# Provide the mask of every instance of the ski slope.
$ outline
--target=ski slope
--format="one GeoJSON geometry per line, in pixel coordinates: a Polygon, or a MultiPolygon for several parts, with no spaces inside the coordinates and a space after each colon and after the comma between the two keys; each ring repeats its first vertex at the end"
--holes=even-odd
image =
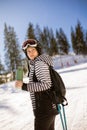
{"type": "MultiPolygon", "coordinates": [[[[67,91],[66,96],[68,100],[68,106],[65,107],[65,109],[67,120],[68,130],[87,130],[87,63],[84,63],[70,67],[57,70],[59,72],[63,79],[66,86],[67,91]]],[[[1,85],[0,86],[0,130],[34,130],[34,126],[33,128],[34,122],[34,118],[32,110],[31,102],[29,92],[26,92],[19,89],[16,89],[13,82],[5,84],[1,85]]],[[[57,115],[55,125],[55,130],[62,130],[62,128],[59,115],[57,115]]]]}

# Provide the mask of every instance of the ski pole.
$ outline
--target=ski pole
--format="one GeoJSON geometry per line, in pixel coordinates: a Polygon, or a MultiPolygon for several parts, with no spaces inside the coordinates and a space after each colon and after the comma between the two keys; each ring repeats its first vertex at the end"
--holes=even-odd
{"type": "Polygon", "coordinates": [[[65,128],[62,115],[61,111],[61,107],[59,103],[57,106],[58,107],[58,111],[60,115],[61,122],[62,124],[63,130],[65,130],[65,128]]]}
{"type": "Polygon", "coordinates": [[[67,125],[65,112],[64,106],[62,105],[63,112],[65,125],[66,130],[67,130],[67,125]]]}

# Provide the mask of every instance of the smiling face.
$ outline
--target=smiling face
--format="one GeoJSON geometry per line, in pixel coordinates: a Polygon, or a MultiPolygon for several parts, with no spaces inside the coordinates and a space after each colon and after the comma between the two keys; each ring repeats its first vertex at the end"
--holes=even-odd
{"type": "Polygon", "coordinates": [[[26,51],[27,52],[27,56],[28,56],[30,60],[34,60],[38,55],[38,50],[37,52],[36,48],[32,47],[28,47],[26,51]]]}

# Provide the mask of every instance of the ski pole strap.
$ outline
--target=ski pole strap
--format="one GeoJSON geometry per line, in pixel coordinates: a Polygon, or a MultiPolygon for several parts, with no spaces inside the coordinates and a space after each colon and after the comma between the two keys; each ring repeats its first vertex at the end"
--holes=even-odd
{"type": "Polygon", "coordinates": [[[68,105],[68,102],[66,98],[64,96],[63,98],[64,100],[62,104],[64,106],[68,105]]]}
{"type": "Polygon", "coordinates": [[[60,114],[60,117],[62,125],[63,130],[67,130],[67,126],[65,113],[64,106],[62,105],[58,104],[57,106],[59,114],[60,114]],[[62,106],[62,110],[61,111],[61,106],[62,106]],[[64,112],[61,112],[62,111],[64,112]]]}

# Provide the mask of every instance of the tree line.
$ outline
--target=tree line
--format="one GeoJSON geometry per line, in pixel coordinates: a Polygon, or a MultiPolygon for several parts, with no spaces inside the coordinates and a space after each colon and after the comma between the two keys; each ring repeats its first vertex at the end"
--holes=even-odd
{"type": "MultiPolygon", "coordinates": [[[[52,28],[50,28],[47,26],[42,29],[40,27],[38,24],[35,26],[30,22],[26,31],[26,39],[31,38],[33,38],[40,41],[41,45],[43,49],[43,52],[48,54],[52,56],[59,54],[60,55],[64,55],[69,53],[71,47],[73,51],[76,55],[82,54],[83,55],[87,55],[87,31],[84,31],[82,26],[80,22],[78,21],[76,26],[74,27],[75,28],[71,27],[71,32],[70,36],[71,42],[70,44],[69,41],[67,37],[62,28],[56,29],[55,33],[52,28]]],[[[4,25],[4,46],[5,58],[5,62],[7,70],[7,71],[11,71],[14,72],[16,67],[22,64],[22,56],[21,49],[16,33],[14,29],[14,27],[9,26],[8,27],[6,23],[4,25]]],[[[0,58],[0,73],[5,70],[4,66],[3,66],[0,58]]]]}

